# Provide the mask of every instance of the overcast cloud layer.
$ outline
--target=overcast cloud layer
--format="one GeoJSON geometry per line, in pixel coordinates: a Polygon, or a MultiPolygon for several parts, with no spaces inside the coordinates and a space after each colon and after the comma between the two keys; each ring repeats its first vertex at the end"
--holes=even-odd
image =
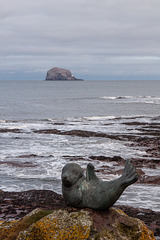
{"type": "Polygon", "coordinates": [[[160,79],[160,0],[136,0],[132,1],[126,0],[40,0],[29,0],[25,1],[19,0],[0,0],[0,46],[1,50],[0,59],[0,80],[6,79],[10,80],[15,79],[44,79],[47,70],[55,66],[70,69],[75,76],[80,78],[101,80],[110,79],[160,79]]]}

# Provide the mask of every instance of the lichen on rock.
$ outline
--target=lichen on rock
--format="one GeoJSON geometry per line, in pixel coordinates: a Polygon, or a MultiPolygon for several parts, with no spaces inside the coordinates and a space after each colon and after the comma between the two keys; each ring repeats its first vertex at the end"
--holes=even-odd
{"type": "Polygon", "coordinates": [[[58,210],[40,220],[34,224],[30,226],[30,228],[26,231],[21,232],[18,237],[17,240],[34,240],[32,239],[42,240],[57,239],[55,240],[64,239],[86,239],[89,237],[90,229],[92,224],[91,220],[87,211],[83,211],[83,210],[75,212],[70,213],[65,210],[58,210]]]}
{"type": "Polygon", "coordinates": [[[104,213],[99,214],[99,218],[98,215],[96,219],[96,217],[95,213],[91,213],[94,214],[93,221],[94,227],[97,231],[93,239],[102,240],[100,239],[115,240],[115,239],[122,240],[144,240],[142,239],[152,240],[156,239],[152,232],[146,226],[142,221],[136,218],[134,218],[130,217],[121,210],[119,209],[114,208],[110,208],[106,213],[102,212],[104,213]],[[97,219],[98,217],[98,222],[97,224],[97,219]]]}
{"type": "Polygon", "coordinates": [[[17,224],[18,220],[14,220],[10,221],[0,221],[0,240],[7,239],[6,237],[10,234],[12,234],[12,236],[15,232],[15,227],[17,224]]]}
{"type": "Polygon", "coordinates": [[[107,211],[98,211],[90,209],[84,209],[80,210],[72,207],[68,207],[63,209],[49,211],[38,209],[35,210],[21,219],[17,221],[4,222],[0,222],[0,240],[56,240],[69,240],[67,239],[75,240],[79,240],[83,239],[90,240],[116,240],[114,239],[123,240],[154,240],[156,239],[152,232],[146,226],[142,221],[136,218],[130,217],[121,210],[116,208],[111,208],[107,211]]]}
{"type": "Polygon", "coordinates": [[[0,240],[16,240],[17,238],[17,237],[21,231],[27,231],[28,227],[32,224],[36,222],[40,219],[49,214],[54,211],[52,210],[44,210],[37,208],[21,219],[17,220],[5,221],[1,221],[0,224],[0,240]]]}

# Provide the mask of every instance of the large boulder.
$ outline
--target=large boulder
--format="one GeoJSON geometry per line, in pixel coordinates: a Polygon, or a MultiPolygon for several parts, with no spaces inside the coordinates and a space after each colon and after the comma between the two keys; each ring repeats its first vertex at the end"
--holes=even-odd
{"type": "Polygon", "coordinates": [[[103,240],[103,239],[110,240],[116,240],[114,239],[123,240],[141,240],[145,239],[150,240],[156,239],[153,234],[146,226],[142,221],[136,218],[132,218],[125,214],[121,209],[111,208],[107,211],[97,211],[89,209],[85,209],[81,210],[69,207],[66,208],[57,210],[46,213],[39,209],[35,210],[31,213],[20,220],[11,224],[10,226],[7,222],[7,226],[3,223],[0,228],[0,239],[13,239],[13,233],[14,235],[14,239],[21,240],[49,240],[47,239],[55,240],[59,239],[64,240],[73,239],[88,239],[92,240],[96,239],[103,240]],[[2,235],[5,238],[1,238],[2,235]]]}
{"type": "Polygon", "coordinates": [[[76,79],[73,75],[70,70],[65,69],[56,67],[53,68],[47,71],[46,80],[61,81],[72,81],[79,80],[81,79],[76,79]]]}

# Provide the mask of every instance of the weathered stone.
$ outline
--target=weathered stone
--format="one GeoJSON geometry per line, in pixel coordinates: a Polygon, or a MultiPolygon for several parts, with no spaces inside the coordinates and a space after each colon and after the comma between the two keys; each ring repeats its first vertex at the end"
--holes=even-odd
{"type": "Polygon", "coordinates": [[[123,240],[141,240],[145,239],[149,240],[156,239],[153,234],[146,226],[142,221],[137,218],[132,218],[125,214],[122,210],[113,208],[111,208],[107,211],[103,212],[98,212],[93,210],[89,210],[93,222],[93,226],[94,234],[91,239],[96,239],[101,240],[99,239],[116,240],[114,239],[123,240]]]}
{"type": "MultiPolygon", "coordinates": [[[[111,208],[107,211],[97,211],[89,209],[83,210],[78,210],[74,208],[66,208],[62,210],[55,210],[50,214],[41,218],[37,218],[40,213],[44,213],[39,209],[26,216],[20,220],[11,225],[7,221],[6,225],[11,226],[7,228],[7,238],[2,238],[0,233],[0,240],[4,239],[8,240],[12,239],[23,240],[57,240],[59,239],[64,240],[73,239],[104,240],[102,239],[113,240],[117,239],[120,240],[152,240],[156,239],[153,234],[140,219],[134,218],[127,216],[123,211],[119,209],[111,208]],[[24,223],[27,223],[30,222],[30,226],[28,225],[24,230],[24,223]],[[18,234],[12,238],[10,232],[18,234]],[[18,224],[19,228],[16,228],[18,224]]],[[[4,222],[0,226],[1,231],[6,229],[4,222]]]]}
{"type": "Polygon", "coordinates": [[[72,81],[79,80],[81,79],[76,79],[72,74],[70,70],[65,69],[56,67],[53,68],[47,71],[46,80],[61,81],[72,81]]]}
{"type": "Polygon", "coordinates": [[[4,221],[0,221],[0,240],[13,240],[17,239],[17,237],[21,231],[26,231],[30,226],[31,225],[47,215],[53,212],[53,210],[45,210],[39,209],[37,208],[21,219],[17,220],[4,221]]]}
{"type": "Polygon", "coordinates": [[[6,239],[6,240],[8,239],[9,240],[9,239],[5,237],[9,236],[11,233],[11,235],[14,234],[14,231],[16,224],[17,226],[18,220],[12,220],[10,221],[0,221],[0,240],[6,239]]]}
{"type": "Polygon", "coordinates": [[[18,240],[28,240],[39,239],[43,240],[56,239],[54,240],[63,239],[87,239],[91,230],[91,228],[92,222],[88,212],[83,210],[74,212],[69,212],[65,210],[58,210],[38,221],[34,224],[31,225],[27,231],[26,230],[20,233],[17,239],[18,240]]]}

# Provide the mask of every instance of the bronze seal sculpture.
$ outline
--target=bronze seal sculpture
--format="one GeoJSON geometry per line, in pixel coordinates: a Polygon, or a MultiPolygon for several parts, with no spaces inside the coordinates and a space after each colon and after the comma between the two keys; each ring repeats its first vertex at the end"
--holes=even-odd
{"type": "Polygon", "coordinates": [[[138,180],[138,177],[134,166],[129,162],[131,161],[126,161],[125,167],[123,171],[122,176],[117,179],[110,181],[102,181],[96,176],[94,166],[90,163],[87,165],[86,176],[83,173],[83,169],[78,164],[74,163],[69,163],[64,166],[62,170],[62,176],[61,174],[62,182],[62,193],[66,204],[74,207],[81,208],[90,208],[100,210],[106,210],[110,208],[118,199],[121,195],[125,189],[125,188],[134,183],[138,180]]]}

